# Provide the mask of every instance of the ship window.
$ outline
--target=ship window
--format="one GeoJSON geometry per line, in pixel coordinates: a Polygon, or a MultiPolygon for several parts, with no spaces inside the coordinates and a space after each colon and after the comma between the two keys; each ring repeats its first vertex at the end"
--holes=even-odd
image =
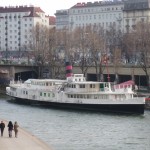
{"type": "Polygon", "coordinates": [[[76,95],[74,95],[74,98],[76,98],[76,95]]]}
{"type": "Polygon", "coordinates": [[[80,84],[80,88],[85,88],[85,84],[80,84]]]}
{"type": "Polygon", "coordinates": [[[44,93],[44,97],[46,97],[46,93],[44,93]]]}
{"type": "Polygon", "coordinates": [[[90,84],[90,88],[95,88],[95,84],[90,84]]]}
{"type": "Polygon", "coordinates": [[[73,88],[77,87],[73,84],[72,87],[73,88]]]}
{"type": "Polygon", "coordinates": [[[79,98],[79,95],[77,95],[77,98],[79,98]]]}
{"type": "Polygon", "coordinates": [[[96,96],[95,94],[94,99],[97,99],[97,95],[96,96]]]}
{"type": "Polygon", "coordinates": [[[27,90],[26,92],[26,96],[28,94],[27,90]]]}
{"type": "Polygon", "coordinates": [[[106,99],[109,97],[106,95],[104,95],[103,98],[106,99]]]}
{"type": "Polygon", "coordinates": [[[40,92],[40,96],[42,96],[42,92],[40,92]]]}
{"type": "Polygon", "coordinates": [[[25,94],[25,91],[23,91],[23,94],[25,94]]]}
{"type": "Polygon", "coordinates": [[[100,90],[103,91],[104,91],[104,84],[100,84],[100,90]]]}
{"type": "Polygon", "coordinates": [[[48,82],[46,82],[46,86],[48,86],[48,82]]]}
{"type": "Polygon", "coordinates": [[[53,92],[53,97],[55,97],[55,94],[53,92]]]}
{"type": "Polygon", "coordinates": [[[71,95],[71,98],[73,98],[73,95],[71,95]]]}
{"type": "Polygon", "coordinates": [[[50,93],[48,93],[48,97],[50,97],[50,93]]]}
{"type": "Polygon", "coordinates": [[[107,82],[105,85],[105,87],[109,87],[107,82]]]}

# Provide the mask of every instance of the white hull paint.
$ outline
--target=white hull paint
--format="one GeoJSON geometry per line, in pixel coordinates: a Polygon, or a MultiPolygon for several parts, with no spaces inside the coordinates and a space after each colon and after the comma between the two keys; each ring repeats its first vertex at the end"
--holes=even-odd
{"type": "Polygon", "coordinates": [[[111,83],[103,82],[93,82],[85,81],[85,79],[82,74],[77,74],[67,78],[67,80],[55,80],[49,79],[42,80],[34,79],[30,79],[23,83],[20,82],[16,83],[14,81],[10,83],[10,86],[6,88],[7,95],[14,97],[17,101],[22,102],[26,102],[32,104],[36,103],[42,105],[50,107],[51,106],[66,108],[77,109],[89,110],[102,111],[121,112],[128,113],[135,113],[142,114],[144,113],[145,99],[146,98],[139,97],[135,97],[135,93],[133,92],[132,87],[131,85],[126,85],[122,87],[111,85],[111,83]]]}

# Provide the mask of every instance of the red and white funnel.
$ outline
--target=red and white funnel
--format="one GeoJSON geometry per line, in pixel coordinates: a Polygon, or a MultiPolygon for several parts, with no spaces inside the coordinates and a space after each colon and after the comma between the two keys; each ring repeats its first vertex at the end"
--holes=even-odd
{"type": "Polygon", "coordinates": [[[72,66],[70,62],[68,60],[66,63],[66,77],[71,77],[73,75],[72,70],[72,66]]]}

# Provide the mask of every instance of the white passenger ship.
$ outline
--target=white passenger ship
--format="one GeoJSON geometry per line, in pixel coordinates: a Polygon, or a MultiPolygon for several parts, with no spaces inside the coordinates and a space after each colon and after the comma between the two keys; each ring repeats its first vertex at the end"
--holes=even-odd
{"type": "Polygon", "coordinates": [[[83,74],[73,74],[65,79],[67,80],[44,79],[29,79],[23,83],[19,81],[17,82],[11,81],[9,87],[6,87],[6,94],[14,98],[19,102],[23,103],[23,102],[31,104],[38,104],[52,107],[52,106],[64,108],[77,109],[88,110],[114,112],[128,113],[132,113],[143,114],[145,105],[145,98],[141,97],[137,97],[132,89],[132,85],[126,84],[114,85],[109,82],[96,82],[86,81],[86,80],[83,74]]]}

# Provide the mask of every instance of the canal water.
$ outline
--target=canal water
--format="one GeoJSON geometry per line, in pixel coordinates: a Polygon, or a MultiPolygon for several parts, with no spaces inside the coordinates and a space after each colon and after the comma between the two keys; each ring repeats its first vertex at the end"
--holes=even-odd
{"type": "Polygon", "coordinates": [[[8,102],[6,97],[0,97],[0,118],[13,121],[18,121],[19,125],[24,128],[32,134],[33,134],[47,143],[55,150],[150,150],[150,111],[145,111],[145,115],[129,115],[113,114],[95,113],[89,112],[73,111],[53,109],[44,108],[26,105],[21,105],[13,103],[8,102]]]}

